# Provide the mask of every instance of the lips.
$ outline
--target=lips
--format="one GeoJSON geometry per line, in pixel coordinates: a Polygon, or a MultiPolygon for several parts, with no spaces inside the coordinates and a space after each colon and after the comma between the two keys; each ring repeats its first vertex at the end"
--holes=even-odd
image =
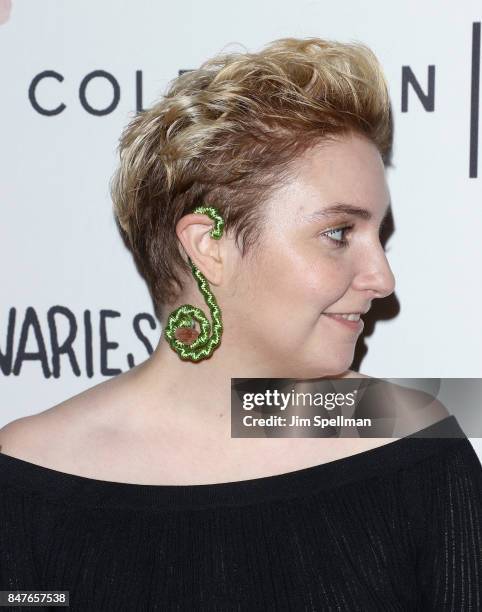
{"type": "Polygon", "coordinates": [[[343,312],[331,312],[327,311],[321,314],[327,314],[331,315],[333,314],[338,315],[343,314],[347,315],[348,314],[356,314],[363,315],[367,313],[370,309],[372,305],[369,305],[365,308],[360,308],[362,309],[357,308],[348,310],[343,312]]]}
{"type": "Polygon", "coordinates": [[[353,331],[360,332],[364,327],[364,322],[360,317],[356,320],[349,320],[345,318],[339,314],[333,313],[324,313],[322,314],[340,325],[353,331]]]}
{"type": "Polygon", "coordinates": [[[360,313],[348,313],[344,314],[332,313],[324,313],[328,316],[338,319],[338,318],[346,320],[355,321],[359,320],[360,316],[360,313]]]}

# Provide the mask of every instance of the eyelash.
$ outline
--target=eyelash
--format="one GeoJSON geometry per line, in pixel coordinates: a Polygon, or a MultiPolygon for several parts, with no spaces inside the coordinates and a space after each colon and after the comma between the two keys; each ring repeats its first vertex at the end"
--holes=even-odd
{"type": "Polygon", "coordinates": [[[346,231],[350,230],[355,226],[351,225],[347,225],[349,226],[345,226],[338,228],[332,229],[325,232],[321,235],[325,237],[329,240],[336,245],[336,248],[343,248],[348,247],[349,241],[343,238],[344,239],[339,240],[331,238],[328,234],[335,232],[346,231]]]}
{"type": "MultiPolygon", "coordinates": [[[[345,248],[349,245],[349,241],[345,239],[337,240],[332,238],[327,235],[334,232],[347,231],[353,229],[354,225],[348,225],[339,228],[335,228],[324,232],[321,235],[327,238],[331,242],[336,244],[335,248],[345,248]]],[[[384,223],[381,224],[379,235],[381,236],[384,223]]],[[[386,253],[389,249],[384,248],[384,250],[386,253]]]]}

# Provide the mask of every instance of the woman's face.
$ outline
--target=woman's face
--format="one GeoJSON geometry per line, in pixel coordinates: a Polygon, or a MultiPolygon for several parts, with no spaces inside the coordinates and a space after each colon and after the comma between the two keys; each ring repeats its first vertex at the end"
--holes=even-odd
{"type": "Polygon", "coordinates": [[[348,325],[337,320],[328,313],[366,313],[374,298],[382,298],[394,292],[395,281],[379,237],[380,226],[388,208],[389,196],[382,159],[374,144],[360,136],[348,136],[335,143],[324,144],[307,152],[297,162],[298,172],[296,178],[272,197],[267,205],[266,212],[269,222],[263,237],[263,245],[255,257],[238,260],[230,292],[223,293],[223,317],[225,333],[245,355],[259,364],[260,377],[312,378],[340,374],[349,368],[353,360],[356,342],[363,328],[363,322],[348,325]],[[365,209],[364,216],[327,210],[338,203],[365,209]]]}

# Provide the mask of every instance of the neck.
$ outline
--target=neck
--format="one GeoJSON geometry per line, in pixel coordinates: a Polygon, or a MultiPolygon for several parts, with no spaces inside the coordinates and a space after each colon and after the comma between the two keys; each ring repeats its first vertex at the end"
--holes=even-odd
{"type": "MultiPolygon", "coordinates": [[[[132,370],[130,376],[138,380],[135,386],[136,404],[142,406],[142,417],[147,422],[158,423],[161,416],[164,423],[174,424],[195,431],[201,428],[217,437],[230,437],[231,407],[231,378],[284,378],[282,374],[276,374],[266,359],[256,359],[251,353],[242,352],[236,343],[230,344],[227,337],[223,338],[223,345],[216,350],[210,358],[196,362],[181,360],[169,345],[162,335],[157,348],[147,360],[132,370]]],[[[329,378],[344,378],[353,376],[353,372],[349,370],[329,378]]]]}
{"type": "Polygon", "coordinates": [[[142,378],[143,388],[148,389],[152,401],[174,414],[181,412],[191,417],[201,414],[213,421],[224,419],[230,413],[231,393],[231,377],[240,378],[249,378],[270,377],[268,370],[261,370],[257,362],[251,358],[245,362],[236,349],[231,350],[227,345],[227,339],[223,337],[223,344],[214,351],[210,358],[195,362],[180,359],[162,336],[154,353],[139,368],[139,374],[142,378]]]}

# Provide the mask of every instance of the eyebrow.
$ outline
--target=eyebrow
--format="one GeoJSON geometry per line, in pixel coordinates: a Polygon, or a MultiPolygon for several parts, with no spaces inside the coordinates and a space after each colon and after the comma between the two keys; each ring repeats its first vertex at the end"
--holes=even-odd
{"type": "MultiPolygon", "coordinates": [[[[372,213],[367,209],[347,203],[336,203],[323,209],[318,210],[312,213],[302,216],[302,219],[309,222],[316,220],[328,218],[342,213],[352,215],[367,221],[373,218],[372,213]]],[[[390,204],[388,204],[383,218],[382,223],[386,220],[390,209],[390,204]]]]}

